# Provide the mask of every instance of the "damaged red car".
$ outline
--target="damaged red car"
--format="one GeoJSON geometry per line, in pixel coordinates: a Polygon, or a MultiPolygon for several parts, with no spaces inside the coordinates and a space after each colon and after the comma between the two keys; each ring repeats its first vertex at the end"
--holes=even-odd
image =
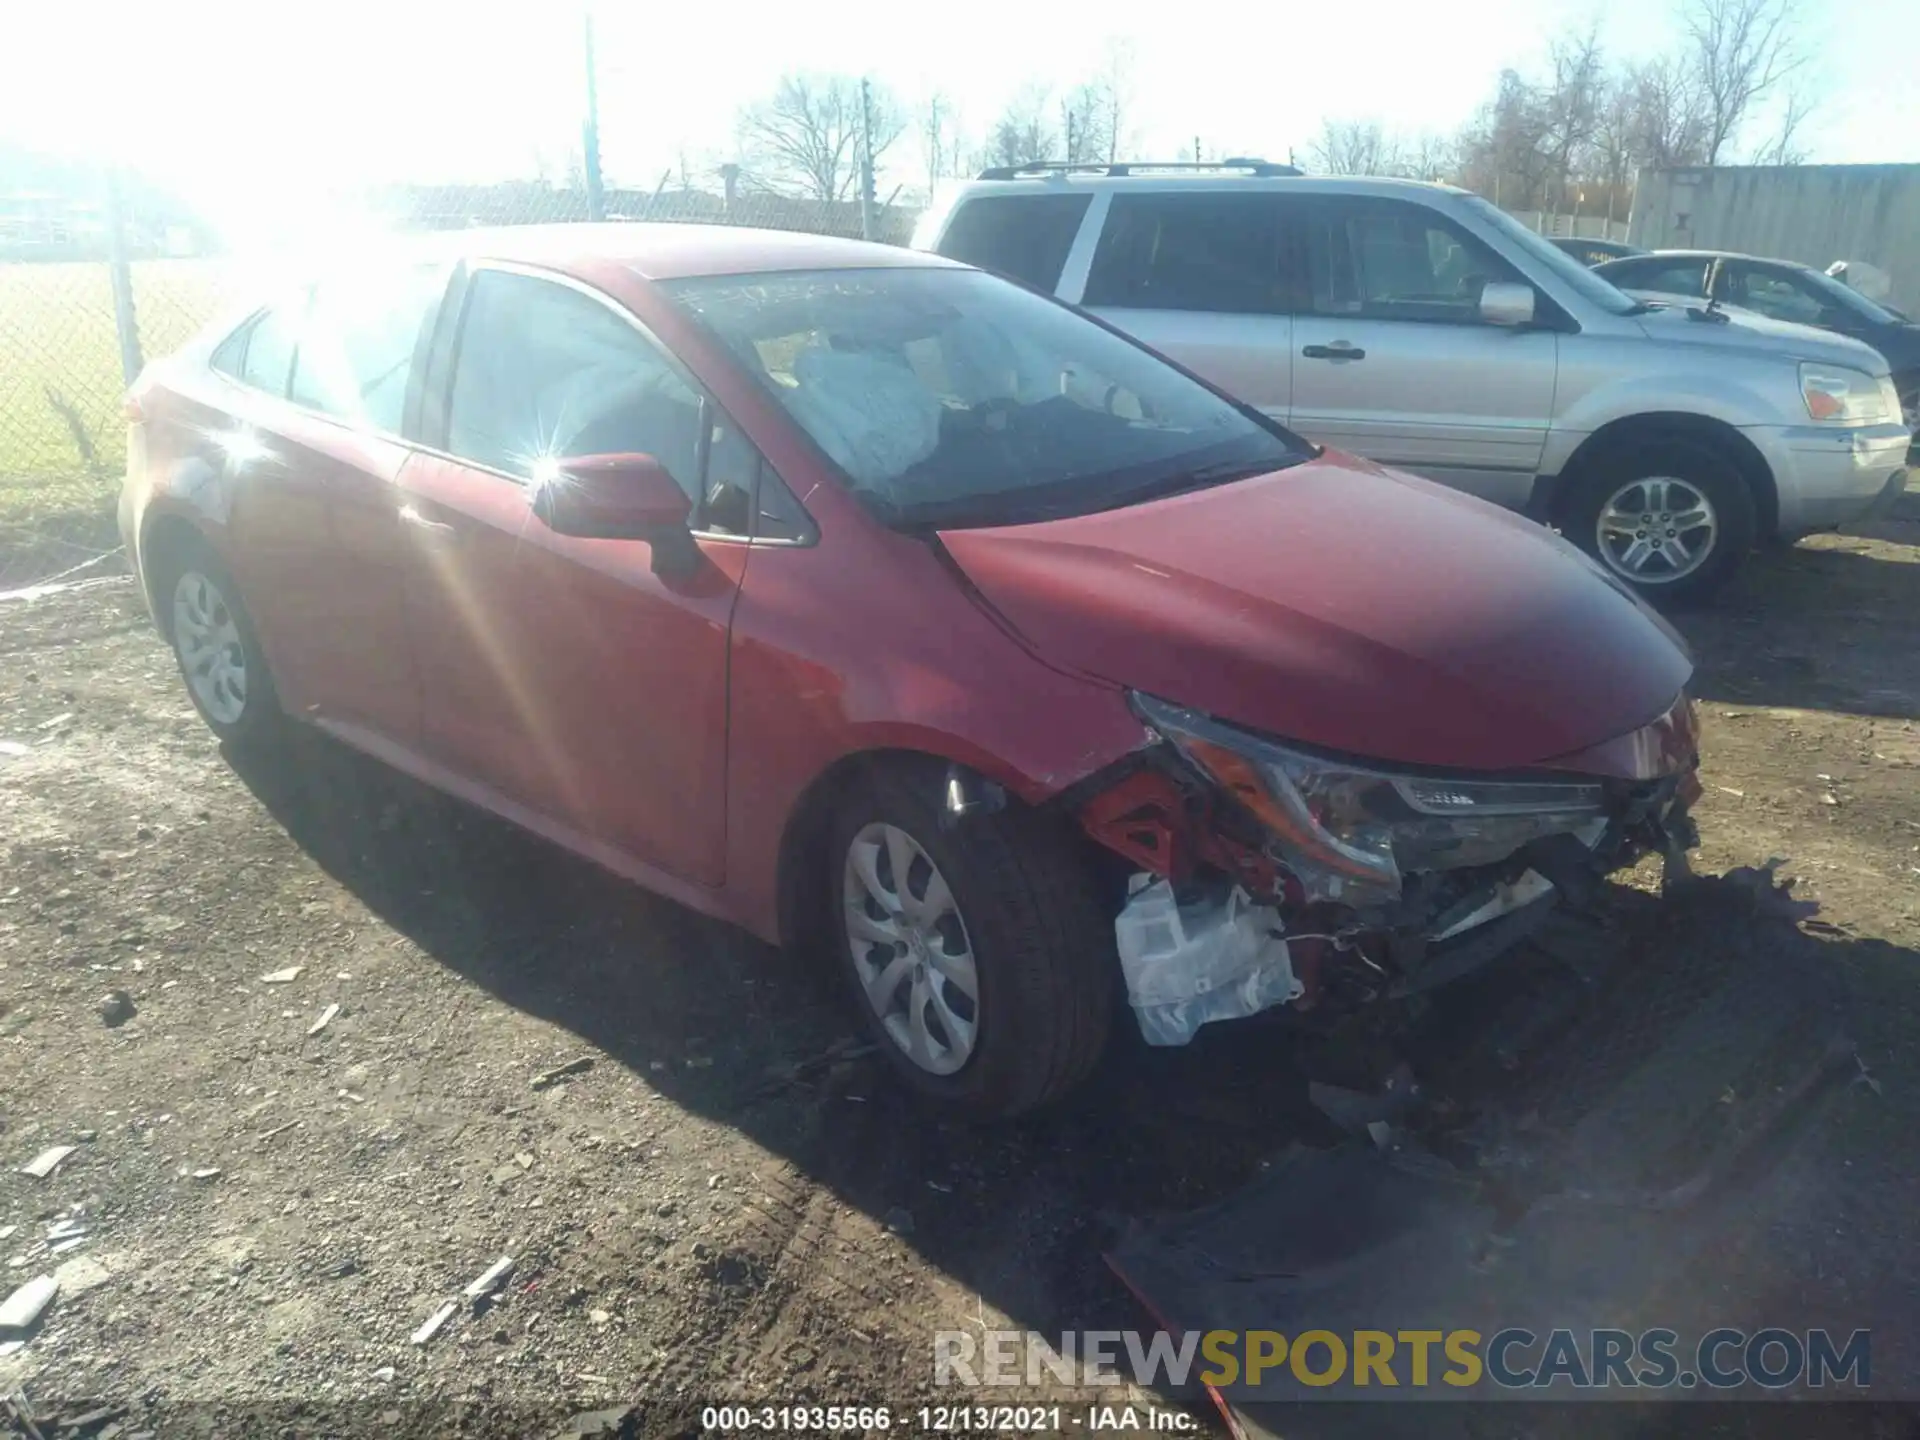
{"type": "Polygon", "coordinates": [[[130,462],[120,521],[156,620],[208,725],[226,742],[254,745],[295,719],[766,941],[826,952],[904,1082],[974,1114],[1012,1114],[1059,1096],[1088,1074],[1125,1007],[1156,1044],[1278,1004],[1324,1015],[1384,1004],[1464,975],[1644,852],[1685,849],[1696,756],[1688,653],[1667,625],[1552,533],[1457,493],[1311,444],[1095,320],[992,276],[932,256],[823,238],[704,227],[619,225],[486,232],[355,259],[152,364],[130,395],[130,462]]]}

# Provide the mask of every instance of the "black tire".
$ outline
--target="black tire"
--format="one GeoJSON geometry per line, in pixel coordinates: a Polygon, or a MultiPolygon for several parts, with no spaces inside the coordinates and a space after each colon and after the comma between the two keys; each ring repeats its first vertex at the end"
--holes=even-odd
{"type": "Polygon", "coordinates": [[[1679,606],[1704,601],[1730,581],[1754,545],[1758,526],[1755,496],[1740,472],[1705,443],[1675,436],[1630,443],[1600,454],[1584,464],[1560,515],[1565,535],[1651,603],[1679,606]],[[1597,528],[1604,508],[1623,488],[1657,477],[1679,480],[1711,504],[1716,523],[1709,551],[1696,567],[1675,578],[1662,579],[1657,571],[1631,574],[1604,551],[1597,528]]]}
{"type": "Polygon", "coordinates": [[[282,738],[284,718],[263,649],[232,573],[207,543],[196,538],[177,542],[169,548],[154,576],[155,603],[190,699],[208,727],[223,744],[239,749],[262,749],[282,738]],[[245,678],[244,698],[236,714],[222,713],[209,704],[198,686],[177,610],[181,588],[195,576],[205,577],[215,598],[215,614],[231,618],[237,661],[245,678]]]}
{"type": "Polygon", "coordinates": [[[881,763],[855,781],[840,801],[831,831],[828,872],[829,933],[834,962],[855,1007],[889,1064],[918,1093],[969,1119],[1014,1117],[1062,1097],[1088,1076],[1108,1040],[1118,962],[1111,919],[1101,906],[1082,840],[1058,821],[1010,802],[997,813],[970,813],[943,829],[944,767],[881,763]],[[868,998],[855,962],[844,902],[848,855],[861,832],[874,823],[896,826],[917,842],[950,888],[972,950],[979,989],[972,1053],[954,1074],[937,1074],[921,1067],[895,1039],[868,998]]]}

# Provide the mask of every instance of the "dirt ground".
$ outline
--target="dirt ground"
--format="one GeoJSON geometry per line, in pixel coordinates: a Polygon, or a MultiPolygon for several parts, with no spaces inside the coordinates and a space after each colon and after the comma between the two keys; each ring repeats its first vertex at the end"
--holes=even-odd
{"type": "MultiPolygon", "coordinates": [[[[932,1332],[995,1324],[1046,1332],[1149,1324],[1100,1259],[1103,1245],[1131,1217],[1190,1208],[1237,1188],[1305,1127],[1302,1079],[1285,1042],[1259,1023],[1210,1030],[1188,1050],[1151,1052],[1122,1038],[1101,1077],[1065,1112],[989,1131],[935,1123],[891,1086],[825,981],[802,964],[439,798],[315,736],[270,771],[233,768],[198,721],[129,584],[122,579],[1,608],[0,773],[0,1293],[57,1265],[84,1260],[29,1345],[0,1361],[0,1396],[22,1388],[44,1418],[110,1402],[124,1434],[565,1434],[582,1412],[605,1409],[633,1436],[688,1433],[715,1401],[917,1405],[955,1398],[931,1387],[932,1332]],[[491,1304],[461,1306],[428,1344],[409,1343],[422,1323],[503,1255],[516,1265],[491,1304]],[[49,1179],[13,1172],[56,1143],[77,1148],[49,1179]],[[46,1231],[65,1220],[85,1242],[52,1256],[46,1231]],[[137,1013],[109,1026],[100,1005],[121,990],[137,1013]]],[[[1849,1087],[1820,1141],[1821,1219],[1778,1262],[1808,1305],[1911,1337],[1920,1294],[1920,1028],[1920,494],[1884,523],[1761,556],[1722,604],[1679,621],[1698,653],[1707,749],[1698,868],[1714,871],[1786,856],[1781,872],[1822,906],[1816,938],[1848,996],[1848,1026],[1874,1083],[1849,1087]]],[[[1682,945],[1657,924],[1634,944],[1682,945]]]]}

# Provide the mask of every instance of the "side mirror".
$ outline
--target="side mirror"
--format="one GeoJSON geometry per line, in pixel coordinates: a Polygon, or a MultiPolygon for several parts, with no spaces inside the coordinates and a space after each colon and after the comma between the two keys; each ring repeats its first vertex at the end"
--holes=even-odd
{"type": "Polygon", "coordinates": [[[1534,320],[1536,299],[1535,291],[1530,284],[1506,282],[1489,282],[1482,288],[1479,304],[1480,317],[1485,323],[1506,327],[1518,327],[1531,324],[1534,320]]]}
{"type": "Polygon", "coordinates": [[[558,461],[556,470],[538,481],[532,497],[532,513],[556,533],[581,538],[639,540],[651,545],[653,571],[664,576],[683,575],[698,564],[701,555],[687,527],[692,505],[683,490],[659,461],[647,454],[623,453],[575,457],[558,461]]]}

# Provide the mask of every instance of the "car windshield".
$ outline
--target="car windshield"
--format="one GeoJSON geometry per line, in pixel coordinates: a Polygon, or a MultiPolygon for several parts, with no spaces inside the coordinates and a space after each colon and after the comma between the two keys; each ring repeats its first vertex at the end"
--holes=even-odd
{"type": "Polygon", "coordinates": [[[1059,304],[984,273],[960,268],[902,267],[699,278],[665,285],[677,302],[711,330],[844,473],[853,490],[884,522],[905,528],[1009,524],[1095,511],[1284,467],[1314,453],[1306,443],[1244,411],[1144,349],[1059,304]]]}
{"type": "Polygon", "coordinates": [[[1900,323],[1898,317],[1840,280],[1809,268],[1801,272],[1806,281],[1814,287],[1829,304],[1848,310],[1876,325],[1888,325],[1900,323]]]}
{"type": "Polygon", "coordinates": [[[1622,315],[1640,312],[1643,306],[1590,268],[1482,197],[1469,195],[1462,201],[1480,217],[1587,301],[1611,313],[1622,315]]]}

